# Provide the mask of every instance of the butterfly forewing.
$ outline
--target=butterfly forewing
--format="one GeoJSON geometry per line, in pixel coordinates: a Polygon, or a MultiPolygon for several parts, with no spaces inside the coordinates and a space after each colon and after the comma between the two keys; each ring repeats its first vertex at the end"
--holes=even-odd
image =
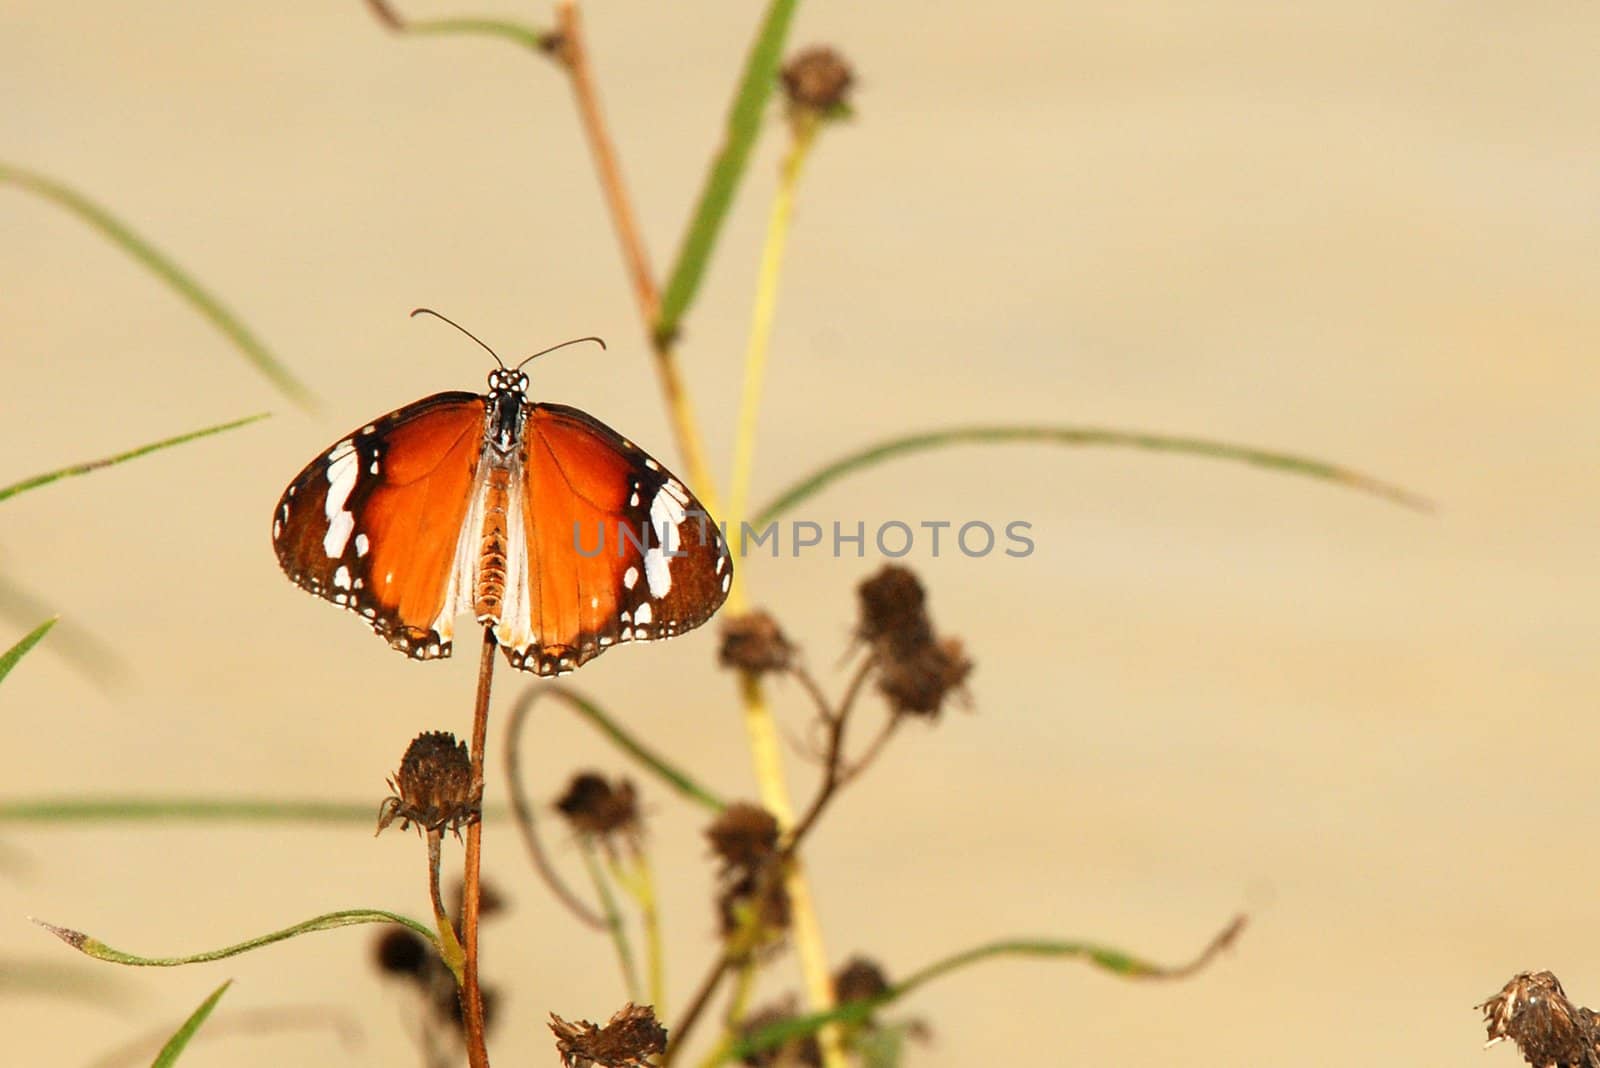
{"type": "Polygon", "coordinates": [[[455,391],[427,397],[345,436],[308,465],[285,490],[274,517],[274,543],[282,569],[302,588],[359,614],[392,645],[421,660],[449,655],[452,623],[461,599],[454,567],[465,523],[472,504],[482,449],[484,402],[480,395],[455,391]]]}

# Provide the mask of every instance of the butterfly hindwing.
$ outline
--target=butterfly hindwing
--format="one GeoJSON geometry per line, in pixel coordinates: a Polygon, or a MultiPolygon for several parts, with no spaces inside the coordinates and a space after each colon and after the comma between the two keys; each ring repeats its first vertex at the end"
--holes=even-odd
{"type": "Polygon", "coordinates": [[[273,538],[281,568],[302,588],[359,614],[390,644],[418,659],[449,656],[452,620],[460,606],[460,582],[452,583],[461,534],[473,497],[482,444],[484,397],[463,391],[435,394],[395,411],[347,435],[311,462],[288,486],[274,515],[273,538]]]}

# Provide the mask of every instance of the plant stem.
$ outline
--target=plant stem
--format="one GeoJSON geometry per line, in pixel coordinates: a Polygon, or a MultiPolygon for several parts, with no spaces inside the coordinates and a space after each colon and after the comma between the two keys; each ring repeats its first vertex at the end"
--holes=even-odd
{"type": "MultiPolygon", "coordinates": [[[[471,821],[467,830],[462,911],[462,931],[465,947],[463,1005],[468,1057],[471,1068],[488,1068],[482,1000],[478,971],[478,932],[481,897],[480,871],[482,818],[471,821]]],[[[481,805],[484,783],[484,763],[489,702],[497,643],[491,626],[485,626],[474,712],[473,732],[470,750],[472,773],[472,796],[481,805]]]]}
{"type": "Polygon", "coordinates": [[[587,835],[578,835],[578,847],[602,905],[605,925],[614,943],[629,1000],[638,1001],[640,986],[631,946],[614,896],[611,891],[597,856],[594,842],[587,835]]]}
{"type": "Polygon", "coordinates": [[[782,259],[791,220],[800,173],[814,143],[819,122],[813,116],[795,118],[790,148],[781,165],[779,183],[772,205],[758,276],[746,354],[744,380],[737,424],[728,513],[724,516],[731,530],[738,531],[747,514],[760,402],[781,275],[782,259]]]}
{"type": "Polygon", "coordinates": [[[641,844],[631,855],[631,870],[624,869],[618,861],[612,860],[613,874],[634,900],[640,911],[640,919],[645,938],[648,975],[649,1001],[659,1018],[666,1015],[665,971],[664,956],[659,913],[652,868],[641,844]]]}
{"type": "Polygon", "coordinates": [[[568,72],[579,114],[618,239],[642,321],[651,335],[652,349],[667,409],[690,484],[711,514],[718,514],[716,493],[692,404],[680,373],[672,339],[655,336],[654,328],[660,310],[660,292],[653,274],[633,202],[622,175],[620,163],[602,112],[577,0],[561,0],[557,5],[557,54],[568,72]]]}
{"type": "Polygon", "coordinates": [[[463,951],[456,933],[453,922],[443,904],[440,886],[440,871],[442,831],[431,830],[426,833],[427,839],[430,897],[440,941],[440,956],[455,977],[459,988],[463,980],[463,951]]]}

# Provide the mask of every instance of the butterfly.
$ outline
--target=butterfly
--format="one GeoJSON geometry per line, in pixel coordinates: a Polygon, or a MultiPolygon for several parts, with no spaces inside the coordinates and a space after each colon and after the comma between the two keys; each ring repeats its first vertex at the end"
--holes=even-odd
{"type": "Polygon", "coordinates": [[[464,611],[490,627],[513,667],[547,676],[570,672],[616,644],[673,637],[704,623],[724,602],[732,581],[732,563],[723,535],[682,481],[630,441],[581,409],[527,400],[526,362],[509,369],[483,342],[435,311],[416,309],[455,326],[496,356],[487,394],[445,391],[408,404],[347,434],[309,463],[287,486],[274,513],[272,535],[278,561],[289,578],[304,589],[358,614],[392,646],[421,661],[450,656],[454,621],[464,611]]]}

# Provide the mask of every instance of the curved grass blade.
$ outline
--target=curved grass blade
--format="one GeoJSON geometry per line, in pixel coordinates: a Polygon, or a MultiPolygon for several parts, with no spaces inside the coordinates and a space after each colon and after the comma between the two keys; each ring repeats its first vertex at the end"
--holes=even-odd
{"type": "Polygon", "coordinates": [[[330,913],[220,949],[177,957],[145,957],[115,949],[81,932],[51,924],[37,919],[32,920],[74,948],[93,958],[123,965],[146,967],[172,967],[225,959],[268,945],[307,934],[360,924],[391,923],[404,925],[424,938],[438,951],[438,935],[430,926],[399,914],[373,909],[353,909],[330,913]]]}
{"type": "Polygon", "coordinates": [[[598,729],[622,750],[679,792],[683,796],[715,812],[720,812],[725,806],[725,802],[685,773],[668,762],[629,733],[614,719],[597,705],[561,684],[549,683],[538,689],[533,698],[547,692],[561,699],[598,729]]]}
{"type": "Polygon", "coordinates": [[[20,493],[46,485],[62,479],[83,475],[102,468],[122,463],[161,450],[220,433],[268,418],[270,413],[260,413],[159,441],[107,457],[77,464],[28,478],[8,486],[0,487],[0,502],[20,493]]]}
{"type": "Polygon", "coordinates": [[[189,1042],[208,1018],[218,1002],[231,985],[233,980],[228,980],[216,989],[188,1018],[171,1037],[152,1063],[151,1068],[168,1068],[176,1063],[189,1042]]]}
{"type": "Polygon", "coordinates": [[[924,968],[875,997],[849,1002],[829,1011],[793,1017],[767,1026],[730,1047],[718,1062],[736,1061],[816,1032],[831,1023],[851,1024],[865,1021],[877,1009],[898,1000],[932,980],[982,960],[1004,956],[1083,959],[1097,967],[1123,977],[1139,979],[1180,979],[1198,972],[1235,941],[1246,923],[1244,915],[1234,918],[1193,960],[1172,968],[1151,963],[1112,948],[1088,942],[1045,940],[1009,940],[990,943],[947,957],[924,968]]]}
{"type": "MultiPolygon", "coordinates": [[[[324,1005],[310,1004],[284,1004],[251,1009],[237,1009],[208,1021],[203,1037],[211,1043],[228,1036],[256,1037],[298,1031],[322,1030],[332,1034],[344,1050],[353,1055],[360,1049],[364,1034],[360,1023],[351,1013],[324,1005]]],[[[148,1063],[168,1038],[165,1032],[140,1035],[96,1057],[86,1068],[125,1068],[148,1063]]]]}
{"type": "Polygon", "coordinates": [[[57,619],[52,618],[41,624],[0,656],[0,680],[4,679],[22,658],[55,626],[57,619]]]}
{"type": "Polygon", "coordinates": [[[1352,470],[1308,457],[1197,438],[1110,429],[1060,426],[1012,426],[999,425],[956,428],[900,436],[847,454],[786,488],[756,513],[753,524],[762,527],[839,479],[896,457],[944,447],[970,444],[1029,443],[1074,446],[1109,446],[1191,455],[1233,461],[1331,482],[1362,491],[1419,511],[1431,510],[1431,504],[1418,495],[1352,470]]]}
{"type": "Polygon", "coordinates": [[[287,397],[303,409],[315,410],[315,397],[257,338],[233,312],[172,260],[106,210],[75,190],[52,178],[0,161],[0,184],[8,182],[63,207],[106,237],[164,281],[230,340],[249,362],[287,397]]]}
{"type": "Polygon", "coordinates": [[[653,331],[659,341],[674,338],[703,278],[711,254],[760,131],[766,105],[776,85],[783,49],[798,0],[771,0],[746,63],[728,119],[725,140],[714,159],[666,285],[653,331]]]}
{"type": "Polygon", "coordinates": [[[498,37],[535,51],[547,51],[551,46],[553,37],[550,33],[525,24],[496,18],[468,17],[415,20],[406,19],[391,5],[384,0],[367,0],[367,6],[378,20],[394,32],[421,35],[476,35],[498,37]]]}
{"type": "MultiPolygon", "coordinates": [[[[352,824],[375,825],[378,812],[373,804],[312,800],[114,797],[110,796],[11,800],[0,802],[0,823],[76,823],[141,822],[168,823],[179,821],[231,823],[352,824]]],[[[484,820],[496,820],[505,817],[504,808],[496,806],[485,809],[484,820]]]]}

